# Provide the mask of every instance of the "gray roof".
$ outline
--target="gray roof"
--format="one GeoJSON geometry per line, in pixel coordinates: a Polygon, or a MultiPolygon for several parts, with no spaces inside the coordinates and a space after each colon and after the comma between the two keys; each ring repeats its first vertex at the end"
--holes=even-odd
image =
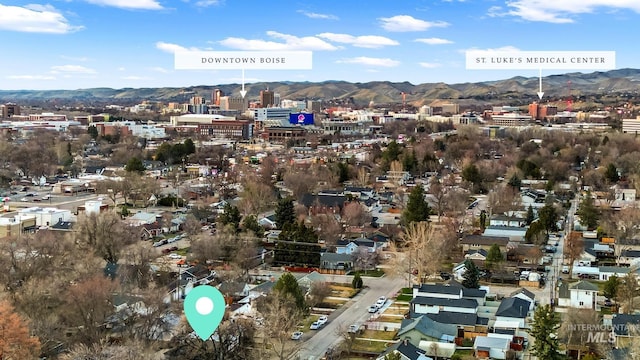
{"type": "Polygon", "coordinates": [[[530,291],[529,290],[524,288],[521,288],[513,292],[509,295],[509,297],[513,297],[519,294],[522,294],[533,300],[535,299],[535,294],[530,291]]]}
{"type": "Polygon", "coordinates": [[[460,240],[460,244],[479,245],[490,245],[497,244],[501,246],[506,246],[510,241],[508,237],[491,236],[473,235],[467,235],[460,240]]]}
{"type": "Polygon", "coordinates": [[[600,266],[599,269],[600,273],[629,273],[630,269],[629,267],[608,266],[607,266],[600,266]]]}
{"type": "Polygon", "coordinates": [[[566,282],[563,282],[558,285],[558,297],[563,299],[567,299],[570,298],[569,286],[568,285],[566,282]]]}
{"type": "Polygon", "coordinates": [[[447,306],[463,308],[477,308],[478,304],[476,300],[472,299],[455,299],[437,298],[431,297],[417,296],[409,302],[412,304],[428,305],[435,306],[447,306]]]}
{"type": "Polygon", "coordinates": [[[466,288],[462,288],[463,292],[463,297],[466,298],[483,298],[485,297],[487,293],[486,291],[482,289],[466,288]]]}
{"type": "Polygon", "coordinates": [[[432,360],[432,358],[424,356],[425,351],[412,344],[408,342],[401,341],[393,345],[388,348],[377,358],[384,358],[388,354],[394,351],[401,353],[406,359],[413,360],[423,359],[432,360]],[[419,357],[422,355],[422,358],[419,357]]]}
{"type": "Polygon", "coordinates": [[[321,253],[321,261],[334,262],[332,263],[339,262],[352,262],[352,255],[350,254],[327,253],[326,253],[321,253]]]}
{"type": "Polygon", "coordinates": [[[640,250],[623,250],[620,256],[623,257],[635,258],[640,257],[640,250]]]}
{"type": "Polygon", "coordinates": [[[497,349],[508,349],[510,341],[508,339],[496,337],[477,336],[474,342],[473,348],[476,349],[487,349],[487,350],[492,348],[497,349]]]}
{"type": "Polygon", "coordinates": [[[526,318],[530,307],[530,302],[519,298],[511,297],[502,300],[496,312],[496,316],[508,317],[517,318],[526,318]]]}
{"type": "Polygon", "coordinates": [[[422,315],[412,319],[406,319],[402,321],[400,329],[396,337],[400,337],[410,331],[415,330],[422,334],[435,339],[440,339],[444,335],[448,335],[457,336],[457,327],[455,324],[438,322],[424,315],[422,315]]]}
{"type": "Polygon", "coordinates": [[[478,318],[477,314],[462,313],[446,311],[441,311],[436,314],[427,314],[426,316],[438,323],[444,324],[448,324],[469,326],[473,326],[477,325],[478,318]]]}
{"type": "Polygon", "coordinates": [[[582,290],[593,291],[597,291],[599,290],[598,286],[587,281],[581,280],[574,284],[570,285],[570,289],[573,290],[582,290]]]}
{"type": "Polygon", "coordinates": [[[628,324],[636,325],[640,325],[640,315],[632,314],[617,314],[612,320],[613,328],[616,335],[622,335],[624,336],[629,335],[628,328],[628,324]]]}
{"type": "Polygon", "coordinates": [[[419,292],[428,293],[432,293],[452,295],[459,295],[461,288],[456,286],[451,286],[440,284],[422,284],[420,285],[414,285],[413,288],[417,288],[419,292]]]}

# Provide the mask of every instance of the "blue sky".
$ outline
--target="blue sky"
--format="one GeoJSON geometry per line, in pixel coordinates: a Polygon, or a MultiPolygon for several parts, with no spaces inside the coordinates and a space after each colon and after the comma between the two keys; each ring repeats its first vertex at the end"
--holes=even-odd
{"type": "MultiPolygon", "coordinates": [[[[50,0],[17,1],[0,0],[0,89],[71,89],[101,87],[175,87],[237,83],[241,82],[241,71],[212,71],[174,70],[173,52],[177,49],[214,51],[263,50],[311,50],[313,54],[313,70],[255,70],[245,72],[245,82],[270,81],[311,81],[342,80],[354,82],[385,81],[420,83],[444,82],[449,84],[503,79],[518,75],[536,78],[538,71],[465,70],[465,50],[503,49],[527,51],[616,51],[616,68],[638,67],[637,26],[640,15],[640,0],[457,0],[391,1],[329,0],[309,2],[282,0],[269,1],[233,0],[50,0]]],[[[546,71],[543,76],[565,71],[546,71]]]]}

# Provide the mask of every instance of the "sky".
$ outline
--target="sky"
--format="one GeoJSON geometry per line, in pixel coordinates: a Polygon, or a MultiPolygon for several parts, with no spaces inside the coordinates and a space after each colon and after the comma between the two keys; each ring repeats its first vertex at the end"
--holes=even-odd
{"type": "MultiPolygon", "coordinates": [[[[313,52],[312,70],[245,70],[244,80],[247,84],[265,81],[317,81],[340,80],[354,82],[387,81],[417,84],[443,82],[449,84],[507,79],[514,76],[537,77],[540,72],[533,70],[474,70],[465,68],[465,53],[470,50],[550,51],[615,51],[617,69],[638,67],[640,58],[635,36],[640,13],[640,0],[425,0],[381,1],[375,0],[271,1],[231,0],[44,0],[22,1],[0,0],[0,90],[76,89],[102,87],[116,88],[179,87],[242,83],[241,70],[175,70],[173,52],[184,50],[213,51],[277,51],[304,50],[313,52]]],[[[547,70],[543,75],[573,72],[569,70],[547,70]]]]}

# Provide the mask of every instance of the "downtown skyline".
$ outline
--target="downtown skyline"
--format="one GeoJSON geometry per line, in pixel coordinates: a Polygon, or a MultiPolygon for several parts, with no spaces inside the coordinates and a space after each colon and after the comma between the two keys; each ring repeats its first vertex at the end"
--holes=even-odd
{"type": "MultiPolygon", "coordinates": [[[[331,0],[313,4],[282,0],[273,6],[262,3],[249,7],[247,3],[228,0],[169,1],[155,0],[73,0],[34,4],[21,1],[0,0],[0,37],[5,45],[0,62],[0,90],[111,88],[178,87],[241,83],[241,70],[174,70],[174,52],[180,50],[219,51],[278,51],[307,50],[313,53],[313,70],[253,70],[245,72],[245,83],[268,81],[319,81],[340,80],[355,82],[382,81],[421,83],[444,82],[448,84],[506,79],[515,76],[536,77],[539,71],[525,70],[469,70],[465,68],[465,52],[471,50],[548,51],[616,51],[616,68],[637,68],[637,50],[629,46],[635,40],[631,29],[640,16],[640,3],[623,0],[558,0],[551,2],[540,0],[455,0],[411,1],[399,3],[377,2],[339,2],[331,0]]],[[[575,72],[570,70],[548,70],[543,75],[575,72]]]]}

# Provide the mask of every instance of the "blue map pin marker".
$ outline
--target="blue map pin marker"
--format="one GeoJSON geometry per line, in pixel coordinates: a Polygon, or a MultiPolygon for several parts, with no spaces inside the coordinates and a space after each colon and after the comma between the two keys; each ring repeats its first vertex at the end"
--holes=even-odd
{"type": "Polygon", "coordinates": [[[206,285],[200,285],[192,289],[186,297],[184,303],[184,311],[188,322],[199,337],[206,340],[215,332],[222,320],[225,312],[225,300],[222,294],[217,288],[206,285]]]}

